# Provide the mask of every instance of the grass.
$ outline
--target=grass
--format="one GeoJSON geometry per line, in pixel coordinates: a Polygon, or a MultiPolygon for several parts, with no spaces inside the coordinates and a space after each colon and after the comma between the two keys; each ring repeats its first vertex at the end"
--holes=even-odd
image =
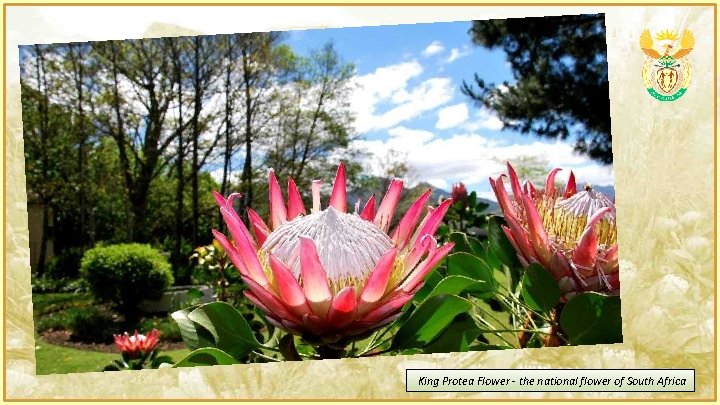
{"type": "MultiPolygon", "coordinates": [[[[36,342],[36,375],[60,374],[84,372],[96,372],[100,371],[114,360],[119,358],[119,354],[80,350],[50,344],[37,339],[36,342]]],[[[173,351],[161,351],[160,355],[167,355],[172,357],[174,361],[178,361],[191,352],[187,349],[182,349],[173,351]]]]}
{"type": "MultiPolygon", "coordinates": [[[[98,307],[89,293],[34,293],[32,297],[35,328],[38,333],[51,329],[60,330],[64,329],[69,330],[78,326],[77,319],[97,311],[98,307]]],[[[119,358],[119,353],[108,353],[89,350],[84,350],[52,344],[42,340],[36,334],[36,374],[41,375],[100,371],[114,360],[119,358]]],[[[159,329],[163,340],[170,341],[181,341],[179,329],[173,320],[168,316],[148,316],[143,318],[137,328],[144,332],[153,328],[159,329]]],[[[176,362],[191,352],[187,349],[169,351],[161,351],[160,355],[170,355],[176,362]]],[[[106,325],[101,328],[109,333],[120,333],[130,327],[119,322],[112,325],[106,325]]],[[[93,328],[94,323],[88,323],[87,327],[93,328]]],[[[88,335],[88,331],[84,331],[82,335],[88,335]]],[[[128,331],[132,333],[134,326],[128,331]]]]}
{"type": "Polygon", "coordinates": [[[41,316],[73,307],[86,306],[92,305],[92,296],[88,293],[36,293],[32,295],[33,309],[33,314],[36,322],[41,316]]]}

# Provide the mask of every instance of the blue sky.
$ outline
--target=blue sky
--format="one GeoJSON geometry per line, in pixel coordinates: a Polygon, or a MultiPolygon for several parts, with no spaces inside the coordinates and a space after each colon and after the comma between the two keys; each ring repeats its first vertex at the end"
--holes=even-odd
{"type": "MultiPolygon", "coordinates": [[[[573,153],[571,144],[558,142],[501,130],[501,124],[492,112],[480,108],[459,90],[463,80],[471,82],[476,71],[487,82],[514,81],[504,52],[472,45],[468,31],[471,22],[456,22],[295,31],[289,31],[285,41],[299,54],[306,54],[331,40],[343,60],[355,64],[357,73],[351,105],[356,115],[355,129],[364,138],[357,145],[379,156],[391,148],[407,156],[416,181],[428,181],[435,186],[448,190],[453,182],[461,181],[484,197],[493,198],[487,178],[504,171],[504,161],[523,156],[536,155],[550,162],[550,166],[572,169],[580,181],[600,185],[611,185],[613,181],[612,170],[573,153]]],[[[377,170],[376,158],[367,161],[368,171],[377,170]]],[[[564,180],[570,171],[564,169],[557,179],[564,180]]]]}

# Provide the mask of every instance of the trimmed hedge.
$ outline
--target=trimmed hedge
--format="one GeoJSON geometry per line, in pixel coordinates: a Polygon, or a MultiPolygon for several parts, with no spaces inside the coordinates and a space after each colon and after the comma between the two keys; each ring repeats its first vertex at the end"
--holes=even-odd
{"type": "Polygon", "coordinates": [[[174,281],[170,265],[165,257],[159,252],[148,245],[136,244],[119,244],[96,247],[86,252],[81,263],[81,275],[88,284],[93,295],[100,300],[113,303],[120,312],[129,320],[136,320],[139,314],[138,305],[141,300],[160,298],[165,290],[172,285],[174,281]]]}

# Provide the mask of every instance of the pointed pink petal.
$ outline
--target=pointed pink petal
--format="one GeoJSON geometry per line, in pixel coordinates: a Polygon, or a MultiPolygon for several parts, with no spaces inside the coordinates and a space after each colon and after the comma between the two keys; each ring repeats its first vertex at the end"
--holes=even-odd
{"type": "Polygon", "coordinates": [[[436,249],[436,242],[435,238],[431,235],[425,235],[419,240],[421,241],[415,243],[410,251],[410,253],[406,256],[404,264],[405,271],[412,271],[418,263],[422,257],[432,249],[436,249]]]}
{"type": "Polygon", "coordinates": [[[450,198],[443,200],[441,204],[434,210],[430,213],[422,225],[418,229],[418,230],[413,238],[413,241],[419,237],[423,237],[425,235],[429,235],[434,236],[437,229],[441,223],[446,213],[454,201],[450,198]]]}
{"type": "Polygon", "coordinates": [[[501,228],[505,234],[511,244],[515,250],[517,255],[519,259],[523,256],[523,252],[520,248],[517,242],[516,242],[512,232],[509,228],[503,225],[502,224],[501,228]]]}
{"type": "Polygon", "coordinates": [[[270,254],[269,259],[271,269],[276,282],[278,291],[283,302],[288,306],[293,309],[294,312],[300,316],[310,311],[305,295],[291,271],[278,259],[274,255],[270,254]]]}
{"type": "Polygon", "coordinates": [[[616,244],[609,249],[604,252],[603,259],[601,266],[602,270],[606,273],[613,273],[618,271],[618,245],[616,244]]]}
{"type": "Polygon", "coordinates": [[[496,180],[490,179],[490,184],[496,196],[501,209],[505,216],[512,216],[517,217],[517,212],[505,189],[504,182],[503,184],[502,177],[505,175],[501,175],[496,180]]]}
{"type": "Polygon", "coordinates": [[[306,210],[303,203],[302,198],[297,187],[295,183],[292,179],[289,179],[288,184],[288,205],[287,220],[291,220],[295,218],[301,214],[306,215],[306,210]]]}
{"type": "Polygon", "coordinates": [[[598,248],[598,241],[595,226],[607,213],[611,211],[611,207],[604,207],[596,212],[589,220],[578,244],[573,251],[572,258],[572,262],[577,268],[581,275],[586,277],[592,275],[597,258],[598,248]]]}
{"type": "Polygon", "coordinates": [[[241,241],[246,241],[249,243],[253,250],[257,249],[257,245],[244,224],[233,208],[221,208],[220,210],[233,240],[237,245],[241,241]]]}
{"type": "Polygon", "coordinates": [[[226,201],[218,192],[213,192],[213,195],[220,208],[220,210],[234,240],[242,238],[247,238],[250,242],[253,248],[258,248],[253,240],[233,206],[233,202],[234,198],[239,197],[240,193],[232,193],[226,201]]]}
{"type": "Polygon", "coordinates": [[[507,216],[506,221],[509,229],[516,244],[519,249],[519,256],[523,256],[526,261],[530,262],[537,259],[535,252],[529,241],[527,233],[525,231],[514,217],[507,216]]]}
{"type": "Polygon", "coordinates": [[[277,315],[278,318],[289,320],[293,322],[300,323],[300,318],[291,312],[274,294],[255,282],[250,278],[243,278],[249,289],[250,290],[245,292],[246,296],[252,295],[268,309],[273,313],[277,315]]]}
{"type": "Polygon", "coordinates": [[[343,163],[340,163],[339,167],[338,167],[335,180],[333,184],[333,188],[332,193],[330,199],[330,206],[331,206],[340,212],[346,213],[346,189],[347,187],[346,182],[346,178],[345,167],[343,163]]]}
{"type": "Polygon", "coordinates": [[[354,287],[348,286],[343,289],[334,297],[328,314],[327,321],[328,324],[333,326],[334,329],[338,329],[346,326],[353,321],[357,310],[357,301],[354,287]]]}
{"type": "Polygon", "coordinates": [[[416,226],[428,199],[429,199],[432,190],[428,189],[413,203],[399,223],[393,234],[392,239],[396,246],[403,248],[412,234],[415,226],[416,226]]]}
{"type": "Polygon", "coordinates": [[[619,273],[613,273],[611,274],[597,274],[593,276],[589,277],[584,280],[586,284],[582,290],[589,291],[617,291],[620,287],[619,273]]]}
{"type": "Polygon", "coordinates": [[[370,198],[365,205],[361,214],[360,213],[361,218],[368,221],[372,221],[374,219],[375,213],[375,204],[376,198],[374,193],[370,198]]]}
{"type": "Polygon", "coordinates": [[[212,228],[212,232],[215,238],[220,244],[225,251],[228,256],[235,267],[241,275],[249,275],[245,265],[243,260],[237,252],[235,247],[231,244],[223,234],[216,230],[212,228]]]}
{"type": "Polygon", "coordinates": [[[571,267],[566,257],[562,253],[558,251],[552,256],[551,263],[548,269],[556,280],[560,280],[564,278],[572,275],[571,267]]]}
{"type": "Polygon", "coordinates": [[[517,175],[514,169],[509,162],[507,162],[508,174],[509,174],[511,186],[515,200],[519,202],[521,195],[523,195],[517,175]]]}
{"type": "Polygon", "coordinates": [[[250,275],[258,282],[264,285],[267,283],[267,279],[262,270],[262,267],[258,259],[255,242],[244,224],[237,215],[234,210],[230,211],[221,207],[221,212],[231,234],[236,248],[246,267],[250,275]]]}
{"type": "Polygon", "coordinates": [[[568,198],[576,194],[577,193],[576,182],[575,177],[573,172],[571,170],[569,177],[568,182],[565,189],[564,198],[568,198]]]}
{"type": "Polygon", "coordinates": [[[260,246],[262,246],[267,238],[271,231],[259,215],[255,211],[250,208],[247,209],[248,218],[251,224],[255,238],[260,246]]]}
{"type": "Polygon", "coordinates": [[[541,258],[542,262],[546,264],[550,262],[552,253],[549,246],[549,240],[541,218],[530,197],[523,195],[521,197],[526,216],[527,223],[529,234],[529,239],[532,244],[537,255],[541,258]]]}
{"type": "Polygon", "coordinates": [[[320,193],[322,184],[321,180],[313,180],[311,185],[312,197],[312,213],[318,212],[321,210],[320,193]]]}
{"type": "Polygon", "coordinates": [[[215,198],[216,202],[219,207],[225,207],[226,203],[226,199],[218,192],[217,191],[213,191],[212,193],[214,198],[215,198]]]}
{"type": "Polygon", "coordinates": [[[454,243],[450,242],[439,248],[430,256],[416,268],[416,270],[408,276],[406,280],[398,287],[406,292],[412,291],[418,284],[424,281],[426,275],[432,271],[437,264],[451,251],[454,246],[454,243]]]}
{"type": "Polygon", "coordinates": [[[233,208],[234,200],[236,198],[240,198],[243,196],[239,193],[235,192],[236,193],[231,193],[228,197],[226,201],[226,207],[231,208],[233,208]]]}
{"type": "Polygon", "coordinates": [[[246,290],[243,295],[253,304],[262,310],[267,315],[275,317],[280,318],[280,316],[271,310],[250,290],[246,290]]]}
{"type": "Polygon", "coordinates": [[[412,295],[406,294],[400,294],[369,312],[358,321],[369,326],[382,321],[386,318],[392,315],[401,309],[412,297],[412,295]]]}
{"type": "Polygon", "coordinates": [[[302,318],[302,324],[306,330],[308,330],[313,334],[318,335],[322,335],[327,332],[328,326],[324,318],[321,318],[313,314],[305,314],[302,318]]]}
{"type": "Polygon", "coordinates": [[[362,321],[356,321],[344,329],[343,333],[349,336],[354,336],[359,335],[368,331],[372,329],[377,329],[389,324],[393,322],[399,318],[403,313],[396,313],[396,314],[382,318],[378,320],[372,322],[362,321]]]}
{"type": "Polygon", "coordinates": [[[312,308],[314,313],[322,318],[326,316],[332,297],[332,294],[328,285],[325,271],[320,261],[315,243],[311,238],[304,236],[300,236],[300,258],[301,278],[304,292],[312,308]]]}
{"type": "Polygon", "coordinates": [[[546,180],[545,191],[545,195],[550,196],[554,196],[556,191],[555,186],[555,179],[557,172],[561,171],[561,169],[559,168],[555,168],[551,170],[547,176],[546,180]]]}
{"type": "Polygon", "coordinates": [[[530,180],[527,180],[524,185],[526,189],[526,194],[532,197],[534,197],[538,194],[536,189],[530,180]]]}
{"type": "Polygon", "coordinates": [[[382,201],[378,209],[373,222],[385,232],[387,232],[390,225],[403,189],[403,181],[399,179],[392,179],[388,188],[387,192],[382,201]]]}
{"type": "Polygon", "coordinates": [[[368,308],[368,304],[373,304],[379,300],[384,296],[394,266],[394,262],[397,255],[397,248],[393,248],[381,257],[370,274],[366,283],[360,295],[360,306],[364,309],[368,308]]]}
{"type": "Polygon", "coordinates": [[[273,230],[276,229],[287,220],[287,214],[281,190],[273,169],[269,169],[269,193],[270,213],[271,223],[273,230]]]}

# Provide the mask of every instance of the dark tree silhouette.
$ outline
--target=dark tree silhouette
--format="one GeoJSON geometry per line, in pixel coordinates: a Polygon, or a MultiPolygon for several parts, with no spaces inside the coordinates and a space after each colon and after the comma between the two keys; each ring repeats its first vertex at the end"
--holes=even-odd
{"type": "Polygon", "coordinates": [[[482,106],[494,111],[507,129],[539,135],[544,137],[565,139],[575,137],[575,149],[602,163],[611,164],[612,160],[606,37],[603,15],[574,15],[568,16],[480,21],[474,21],[469,33],[474,43],[489,49],[499,48],[506,52],[515,79],[515,83],[488,84],[476,72],[473,83],[463,82],[462,91],[482,106]]]}

